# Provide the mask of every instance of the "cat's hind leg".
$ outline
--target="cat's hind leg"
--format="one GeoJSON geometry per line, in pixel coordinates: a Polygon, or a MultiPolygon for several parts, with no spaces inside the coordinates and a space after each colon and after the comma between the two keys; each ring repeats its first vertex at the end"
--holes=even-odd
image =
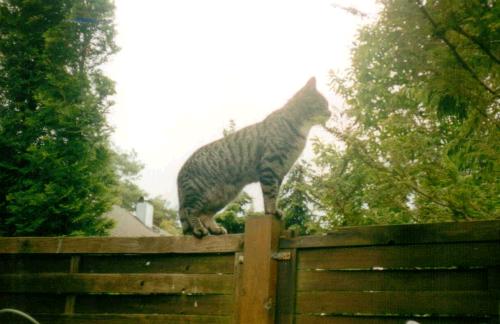
{"type": "Polygon", "coordinates": [[[201,238],[209,233],[207,228],[203,224],[200,219],[199,215],[191,210],[185,209],[180,210],[180,218],[184,236],[185,235],[192,234],[197,237],[201,238]]]}
{"type": "Polygon", "coordinates": [[[217,224],[214,220],[213,215],[201,215],[199,218],[201,222],[204,226],[212,235],[218,235],[227,234],[227,230],[223,227],[217,224]]]}

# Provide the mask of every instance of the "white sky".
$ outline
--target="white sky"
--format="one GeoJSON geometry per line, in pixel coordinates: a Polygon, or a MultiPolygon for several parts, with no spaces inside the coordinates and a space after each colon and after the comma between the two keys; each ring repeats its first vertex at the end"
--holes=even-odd
{"type": "MultiPolygon", "coordinates": [[[[327,85],[329,70],[342,70],[348,67],[350,50],[357,29],[364,21],[332,6],[332,3],[355,7],[374,16],[376,11],[374,0],[211,0],[115,0],[116,7],[117,43],[122,49],[106,67],[106,72],[116,83],[115,104],[108,119],[115,130],[112,140],[121,148],[126,150],[135,149],[145,166],[139,185],[152,196],[161,195],[177,207],[176,177],[183,163],[197,148],[221,137],[223,128],[227,127],[230,119],[234,119],[237,129],[260,121],[273,111],[281,107],[312,76],[316,76],[319,90],[332,102],[337,101],[327,85]]],[[[254,185],[249,193],[257,199],[256,210],[262,209],[258,186],[254,185]]],[[[321,134],[321,128],[313,129],[311,136],[321,134]]]]}

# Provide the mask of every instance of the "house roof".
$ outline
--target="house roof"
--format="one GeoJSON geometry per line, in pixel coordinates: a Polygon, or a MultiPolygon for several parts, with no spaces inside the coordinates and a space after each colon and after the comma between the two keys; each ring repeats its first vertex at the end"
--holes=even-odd
{"type": "Polygon", "coordinates": [[[105,215],[106,217],[115,221],[115,225],[110,232],[110,236],[127,237],[154,236],[171,236],[171,234],[155,226],[153,228],[149,228],[143,223],[135,216],[129,211],[119,206],[114,205],[112,210],[105,215]]]}

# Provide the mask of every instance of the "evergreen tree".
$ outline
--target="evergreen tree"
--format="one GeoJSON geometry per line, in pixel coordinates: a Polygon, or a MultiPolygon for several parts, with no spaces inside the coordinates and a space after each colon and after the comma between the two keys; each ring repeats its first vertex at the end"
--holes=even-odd
{"type": "Polygon", "coordinates": [[[133,150],[129,152],[123,152],[116,148],[115,147],[112,162],[114,166],[118,179],[117,193],[118,197],[118,204],[122,207],[130,211],[135,211],[136,204],[141,197],[146,197],[148,194],[135,183],[140,177],[139,173],[143,170],[144,166],[137,158],[137,153],[133,150]]]}
{"type": "Polygon", "coordinates": [[[307,170],[308,166],[302,161],[292,167],[281,187],[278,202],[278,208],[282,211],[285,228],[294,230],[297,234],[304,235],[308,235],[316,233],[320,229],[314,220],[312,213],[309,206],[313,204],[313,201],[309,193],[310,189],[309,184],[306,180],[308,174],[307,170]]]}
{"type": "Polygon", "coordinates": [[[500,64],[499,24],[500,8],[494,1],[479,0],[463,1],[446,0],[408,1],[383,0],[383,8],[377,21],[361,30],[353,52],[351,70],[344,76],[332,75],[332,86],[345,100],[350,126],[330,130],[342,141],[342,145],[317,145],[319,173],[315,178],[313,189],[317,199],[325,210],[332,225],[350,225],[384,223],[406,223],[498,218],[498,150],[500,137],[498,132],[500,64]]]}
{"type": "Polygon", "coordinates": [[[0,235],[104,235],[112,224],[101,216],[111,207],[115,195],[112,191],[117,181],[111,161],[112,155],[108,139],[110,130],[105,117],[111,102],[108,98],[114,91],[113,82],[104,76],[99,67],[117,48],[114,42],[113,5],[111,0],[52,0],[1,0],[0,5],[0,235]]]}

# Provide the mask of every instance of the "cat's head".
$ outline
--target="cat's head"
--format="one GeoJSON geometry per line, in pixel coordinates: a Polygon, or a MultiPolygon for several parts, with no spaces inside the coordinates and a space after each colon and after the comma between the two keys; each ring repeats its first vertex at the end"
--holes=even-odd
{"type": "Polygon", "coordinates": [[[300,91],[297,95],[302,103],[302,104],[307,111],[307,114],[313,124],[318,124],[325,125],[331,116],[331,111],[329,110],[329,106],[328,102],[324,96],[316,89],[316,80],[313,76],[300,91]]]}

